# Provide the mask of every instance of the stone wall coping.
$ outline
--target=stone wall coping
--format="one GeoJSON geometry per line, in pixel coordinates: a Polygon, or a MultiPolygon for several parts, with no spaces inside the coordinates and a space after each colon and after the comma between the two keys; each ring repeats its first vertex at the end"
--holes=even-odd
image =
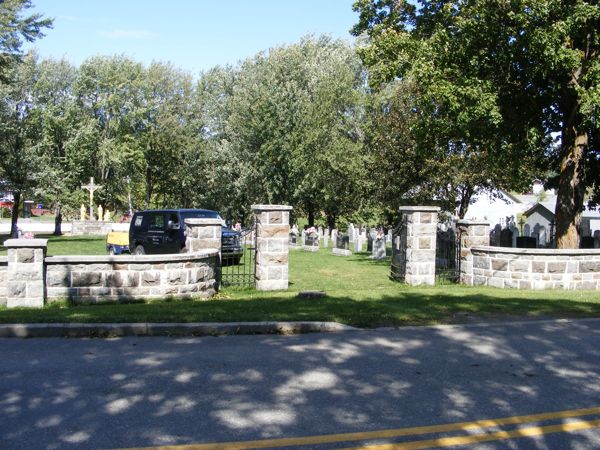
{"type": "Polygon", "coordinates": [[[283,205],[251,205],[252,210],[255,211],[289,211],[293,210],[293,206],[283,205]]]}
{"type": "Polygon", "coordinates": [[[138,263],[142,264],[147,263],[167,263],[188,262],[219,255],[219,250],[213,250],[207,249],[192,253],[149,255],[74,255],[45,257],[46,264],[127,264],[138,263]]]}
{"type": "Polygon", "coordinates": [[[9,239],[3,242],[4,247],[11,248],[38,248],[47,247],[48,239],[9,239]]]}
{"type": "Polygon", "coordinates": [[[487,253],[500,253],[504,254],[529,255],[558,256],[567,256],[571,255],[576,256],[589,255],[600,256],[600,249],[546,249],[538,248],[540,249],[517,248],[504,247],[488,246],[476,246],[471,247],[471,251],[477,251],[487,253]]]}
{"type": "Polygon", "coordinates": [[[194,225],[218,225],[222,226],[224,224],[223,223],[222,219],[212,218],[189,218],[184,220],[185,224],[194,225]]]}
{"type": "Polygon", "coordinates": [[[437,206],[400,206],[399,209],[400,212],[439,212],[441,208],[437,206]]]}
{"type": "Polygon", "coordinates": [[[457,221],[457,225],[477,226],[478,225],[490,226],[491,223],[489,221],[473,220],[468,220],[462,219],[457,221]]]}
{"type": "Polygon", "coordinates": [[[0,265],[8,264],[8,257],[6,256],[0,256],[0,265]]]}

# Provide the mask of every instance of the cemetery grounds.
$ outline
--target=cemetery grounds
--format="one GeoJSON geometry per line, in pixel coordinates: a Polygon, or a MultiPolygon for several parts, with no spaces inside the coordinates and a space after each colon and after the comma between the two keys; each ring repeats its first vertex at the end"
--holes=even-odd
{"type": "MultiPolygon", "coordinates": [[[[525,291],[463,286],[447,283],[431,287],[412,287],[390,280],[390,257],[379,261],[372,260],[366,252],[354,254],[348,257],[333,256],[331,248],[315,251],[289,250],[289,287],[288,291],[260,292],[253,289],[224,288],[212,300],[170,300],[121,304],[71,305],[65,301],[50,304],[40,310],[0,308],[0,323],[47,323],[70,322],[94,323],[119,322],[183,322],[286,321],[333,321],[359,327],[376,327],[503,320],[568,317],[600,317],[600,291],[525,291]],[[320,290],[326,294],[322,297],[298,297],[299,292],[320,290]]],[[[48,256],[83,254],[106,255],[104,236],[37,236],[49,239],[48,256]]],[[[7,251],[0,246],[0,255],[5,255],[7,251]]]]}

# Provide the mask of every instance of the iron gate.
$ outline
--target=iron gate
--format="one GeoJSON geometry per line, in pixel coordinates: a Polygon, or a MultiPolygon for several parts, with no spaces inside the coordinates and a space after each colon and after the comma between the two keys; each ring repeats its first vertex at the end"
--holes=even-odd
{"type": "Polygon", "coordinates": [[[392,246],[391,279],[397,281],[404,282],[406,273],[406,255],[407,229],[406,218],[404,215],[392,231],[392,246]]]}
{"type": "Polygon", "coordinates": [[[438,224],[436,240],[436,260],[435,269],[436,283],[458,283],[460,279],[461,249],[461,245],[460,232],[454,224],[446,225],[442,224],[438,224]]]}
{"type": "Polygon", "coordinates": [[[222,236],[222,251],[220,280],[223,287],[229,286],[254,287],[255,283],[256,263],[256,224],[254,223],[249,227],[243,228],[239,236],[222,236]],[[233,251],[230,249],[238,249],[233,251]],[[239,250],[241,248],[241,255],[239,250]]]}

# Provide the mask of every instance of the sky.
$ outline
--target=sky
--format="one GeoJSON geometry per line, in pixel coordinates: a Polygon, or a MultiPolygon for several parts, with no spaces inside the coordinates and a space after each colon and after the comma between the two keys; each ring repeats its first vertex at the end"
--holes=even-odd
{"type": "Polygon", "coordinates": [[[124,54],[147,65],[154,60],[168,62],[195,75],[218,65],[233,64],[273,47],[297,42],[307,34],[319,35],[323,34],[353,42],[349,30],[357,21],[357,14],[352,11],[353,0],[174,0],[167,1],[146,0],[33,0],[34,7],[27,12],[37,12],[54,19],[53,29],[46,30],[46,36],[25,48],[36,47],[41,57],[65,58],[77,66],[90,56],[124,54]]]}

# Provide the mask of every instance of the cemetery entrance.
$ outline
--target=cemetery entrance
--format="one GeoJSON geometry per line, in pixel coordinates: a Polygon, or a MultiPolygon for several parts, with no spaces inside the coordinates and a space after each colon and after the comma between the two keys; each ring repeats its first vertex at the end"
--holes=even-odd
{"type": "Polygon", "coordinates": [[[460,232],[454,221],[447,223],[438,223],[436,236],[435,273],[436,283],[458,283],[460,279],[460,263],[461,245],[460,232]]]}
{"type": "Polygon", "coordinates": [[[221,286],[225,287],[230,286],[254,287],[255,283],[256,263],[256,222],[253,222],[250,226],[242,229],[239,236],[222,236],[222,245],[221,286]],[[243,254],[230,254],[225,250],[229,247],[241,247],[243,254]],[[239,239],[239,243],[234,241],[239,239]]]}

